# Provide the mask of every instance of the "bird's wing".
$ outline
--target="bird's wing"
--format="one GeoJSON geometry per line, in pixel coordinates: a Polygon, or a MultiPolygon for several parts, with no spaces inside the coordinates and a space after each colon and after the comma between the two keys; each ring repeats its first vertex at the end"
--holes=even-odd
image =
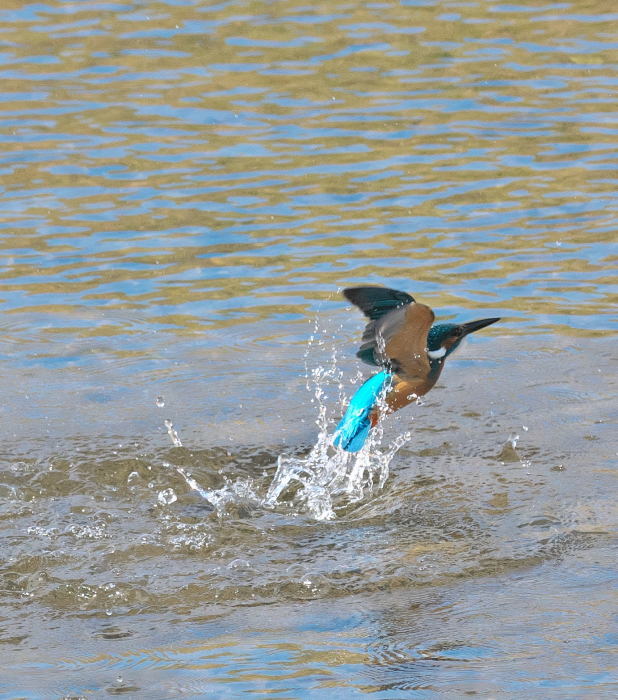
{"type": "Polygon", "coordinates": [[[427,355],[427,334],[434,320],[433,311],[426,305],[412,302],[391,311],[382,317],[370,322],[365,329],[357,356],[369,364],[385,367],[398,374],[400,378],[413,382],[425,379],[430,371],[429,359],[427,355]]]}
{"type": "Polygon", "coordinates": [[[359,307],[368,318],[372,320],[377,320],[395,309],[414,302],[414,298],[407,293],[392,289],[381,287],[362,286],[344,289],[343,294],[350,302],[359,307]]]}
{"type": "MultiPolygon", "coordinates": [[[[430,362],[427,352],[427,340],[428,332],[435,318],[433,311],[427,306],[416,302],[396,311],[384,318],[382,327],[378,328],[378,332],[384,339],[384,350],[383,355],[387,358],[387,362],[402,380],[415,383],[422,382],[426,380],[431,370],[430,362]]],[[[378,348],[382,341],[378,340],[378,348]]]]}
{"type": "Polygon", "coordinates": [[[385,317],[395,313],[410,304],[414,303],[413,297],[405,292],[383,287],[362,286],[344,289],[343,294],[348,300],[360,308],[370,320],[365,329],[362,338],[362,343],[357,355],[362,361],[375,366],[388,365],[387,361],[378,351],[376,338],[378,329],[383,323],[385,317]]]}

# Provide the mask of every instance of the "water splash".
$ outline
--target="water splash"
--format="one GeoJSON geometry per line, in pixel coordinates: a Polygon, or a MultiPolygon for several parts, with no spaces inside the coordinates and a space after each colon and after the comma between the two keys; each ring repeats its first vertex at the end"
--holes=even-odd
{"type": "MultiPolygon", "coordinates": [[[[206,489],[201,486],[192,475],[183,468],[178,466],[174,466],[164,461],[163,466],[167,469],[173,469],[182,477],[189,488],[210,504],[219,515],[223,515],[231,505],[245,504],[252,506],[260,505],[260,499],[256,494],[257,489],[250,479],[240,479],[233,481],[226,479],[224,486],[218,489],[206,489]]],[[[171,487],[159,492],[157,498],[159,505],[163,506],[173,504],[177,499],[177,495],[171,487]]],[[[183,447],[182,442],[170,419],[166,419],[164,423],[172,443],[176,447],[183,447]]]]}
{"type": "MultiPolygon", "coordinates": [[[[204,499],[212,503],[211,498],[211,491],[202,488],[194,478],[187,472],[181,467],[175,467],[177,473],[181,475],[190,489],[195,491],[204,499]]],[[[170,466],[168,463],[164,466],[170,466]]]]}
{"type": "MultiPolygon", "coordinates": [[[[279,455],[276,472],[264,496],[259,484],[250,479],[225,480],[224,486],[217,489],[206,489],[200,486],[193,476],[181,467],[173,467],[183,478],[188,487],[209,503],[219,515],[223,515],[232,507],[244,504],[250,508],[273,508],[284,505],[296,512],[305,512],[319,520],[334,519],[338,508],[361,500],[374,491],[382,489],[388,477],[390,463],[400,448],[412,438],[409,432],[399,435],[385,451],[380,449],[384,430],[380,424],[372,429],[363,448],[355,453],[345,451],[332,444],[334,429],[346,406],[350,396],[359,386],[363,376],[359,371],[349,381],[350,387],[347,391],[343,372],[339,367],[337,349],[342,330],[341,326],[328,330],[328,321],[322,327],[317,316],[305,353],[305,375],[307,391],[311,394],[310,402],[317,410],[315,421],[318,431],[316,443],[306,456],[279,455]],[[324,348],[330,348],[330,356],[324,361],[324,348]],[[316,350],[319,357],[312,362],[309,357],[316,350]]],[[[164,423],[174,446],[181,447],[182,443],[170,419],[164,423]]],[[[380,412],[385,409],[385,394],[377,401],[380,412]]],[[[159,495],[159,504],[168,504],[167,495],[159,495]]]]}
{"type": "Polygon", "coordinates": [[[177,496],[173,488],[167,488],[160,491],[157,497],[158,502],[161,506],[170,505],[177,501],[177,496]]]}
{"type": "Polygon", "coordinates": [[[362,450],[356,453],[350,453],[332,446],[332,435],[327,432],[320,433],[316,444],[306,457],[279,456],[277,470],[263,502],[266,507],[274,507],[292,493],[292,502],[311,513],[318,520],[333,519],[336,514],[335,507],[359,501],[374,490],[383,488],[389,473],[389,466],[395,454],[411,437],[409,432],[399,436],[385,453],[376,448],[381,442],[381,429],[377,427],[362,450]]]}
{"type": "MultiPolygon", "coordinates": [[[[503,465],[519,462],[526,470],[528,474],[531,473],[532,465],[531,460],[521,456],[520,452],[518,449],[518,444],[521,438],[519,433],[510,433],[499,454],[498,458],[503,465]]],[[[527,432],[529,428],[526,425],[522,426],[523,430],[527,432]]]]}
{"type": "Polygon", "coordinates": [[[167,419],[163,422],[166,428],[169,436],[172,442],[175,447],[182,447],[182,443],[174,426],[170,419],[167,419]]]}
{"type": "MultiPolygon", "coordinates": [[[[271,508],[285,501],[310,513],[318,520],[334,519],[337,506],[359,501],[374,490],[383,488],[389,473],[389,466],[395,454],[411,437],[410,433],[401,434],[384,453],[380,450],[383,434],[381,424],[372,430],[364,446],[359,452],[350,453],[332,445],[333,430],[347,403],[343,373],[338,367],[336,338],[340,335],[340,327],[332,337],[332,353],[328,364],[309,369],[309,355],[314,343],[318,348],[326,344],[320,333],[317,320],[305,356],[307,388],[313,395],[311,402],[318,408],[316,421],[318,436],[316,443],[307,455],[302,457],[281,455],[278,459],[276,472],[262,504],[271,508]],[[333,388],[337,391],[337,401],[332,401],[331,393],[333,388]],[[334,415],[329,418],[329,408],[334,410],[334,415]]],[[[378,404],[381,410],[385,408],[383,395],[378,404]]],[[[358,385],[358,376],[353,381],[358,385]]]]}
{"type": "Polygon", "coordinates": [[[250,508],[261,506],[261,500],[258,496],[256,486],[252,480],[243,478],[232,480],[226,479],[224,486],[216,489],[203,489],[193,476],[181,467],[176,467],[176,472],[182,476],[189,488],[197,493],[212,506],[219,516],[225,515],[229,510],[231,506],[243,505],[250,508]]]}

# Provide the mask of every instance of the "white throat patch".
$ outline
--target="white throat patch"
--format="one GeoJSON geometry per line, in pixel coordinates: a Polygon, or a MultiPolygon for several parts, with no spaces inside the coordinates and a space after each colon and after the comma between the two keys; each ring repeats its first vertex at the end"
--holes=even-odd
{"type": "Polygon", "coordinates": [[[432,359],[437,359],[441,358],[445,356],[447,351],[445,347],[442,346],[437,350],[432,351],[428,350],[427,353],[431,360],[432,359]]]}

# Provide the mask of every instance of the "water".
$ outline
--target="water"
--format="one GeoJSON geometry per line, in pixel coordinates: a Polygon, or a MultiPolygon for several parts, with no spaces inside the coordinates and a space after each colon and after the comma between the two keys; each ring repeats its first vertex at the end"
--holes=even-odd
{"type": "Polygon", "coordinates": [[[253,692],[276,692],[287,697],[615,697],[617,683],[615,613],[616,562],[615,291],[615,8],[609,1],[506,5],[493,2],[274,3],[100,2],[3,3],[0,80],[0,357],[2,361],[0,504],[3,544],[0,560],[0,696],[235,697],[253,692]],[[439,320],[503,317],[457,350],[431,394],[385,421],[367,450],[355,456],[337,454],[328,440],[348,398],[369,370],[354,359],[364,320],[338,294],[342,287],[365,283],[393,285],[433,307],[439,320]]]}
{"type": "MultiPolygon", "coordinates": [[[[332,445],[336,427],[350,397],[344,392],[343,373],[340,368],[336,349],[338,344],[337,337],[342,328],[321,328],[318,318],[305,353],[306,388],[317,411],[316,425],[318,433],[315,444],[306,455],[298,456],[283,454],[277,458],[277,468],[263,503],[268,507],[276,506],[283,502],[288,491],[292,490],[294,508],[305,510],[318,520],[330,520],[336,517],[336,506],[359,501],[374,490],[374,484],[379,489],[383,488],[389,473],[389,465],[397,452],[410,438],[409,432],[396,437],[386,451],[380,451],[383,435],[383,426],[379,425],[371,431],[363,449],[357,453],[349,453],[332,445]],[[318,363],[310,370],[314,343],[319,348],[335,348],[328,364],[324,365],[318,363]],[[333,401],[335,392],[330,389],[336,389],[337,401],[333,401]]],[[[386,408],[385,396],[380,396],[377,404],[382,410],[386,408]]],[[[353,377],[357,382],[362,375],[353,377]]]]}

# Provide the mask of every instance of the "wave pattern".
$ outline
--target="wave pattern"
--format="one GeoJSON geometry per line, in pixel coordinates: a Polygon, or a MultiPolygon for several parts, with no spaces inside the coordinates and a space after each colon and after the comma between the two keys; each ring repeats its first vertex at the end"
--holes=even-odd
{"type": "Polygon", "coordinates": [[[45,0],[35,3],[4,0],[0,12],[0,356],[2,367],[0,474],[0,642],[3,664],[0,692],[12,697],[71,697],[110,694],[164,697],[278,692],[287,697],[373,693],[377,698],[482,695],[610,697],[615,678],[615,508],[614,342],[616,182],[616,41],[610,30],[618,17],[610,0],[506,4],[489,1],[277,2],[166,0],[45,0]],[[435,308],[439,318],[504,317],[454,356],[435,390],[420,404],[389,418],[365,462],[330,460],[329,433],[362,374],[353,354],[364,321],[337,295],[340,287],[369,282],[402,288],[435,308]]]}

